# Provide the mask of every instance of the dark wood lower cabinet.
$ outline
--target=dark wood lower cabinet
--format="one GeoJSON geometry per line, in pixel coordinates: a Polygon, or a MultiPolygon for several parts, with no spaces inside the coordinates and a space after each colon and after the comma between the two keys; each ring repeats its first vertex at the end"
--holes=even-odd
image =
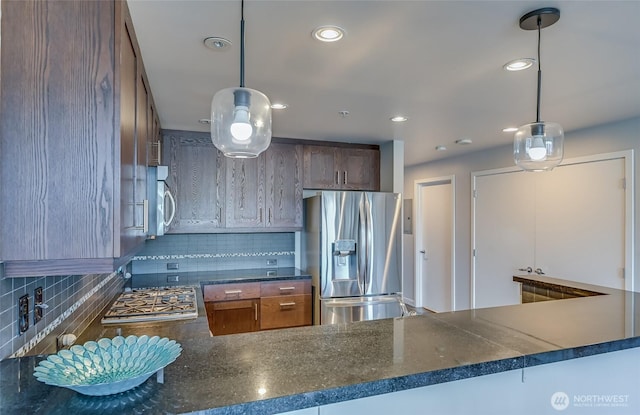
{"type": "Polygon", "coordinates": [[[260,328],[263,330],[279,328],[303,326],[311,324],[311,295],[298,295],[261,298],[260,306],[261,322],[260,328]]]}
{"type": "Polygon", "coordinates": [[[220,335],[240,333],[256,331],[260,329],[259,311],[260,309],[260,299],[254,299],[250,300],[243,300],[216,302],[205,302],[205,306],[210,329],[213,335],[220,335]]]}
{"type": "Polygon", "coordinates": [[[210,331],[214,336],[263,330],[311,325],[312,319],[311,280],[278,280],[263,282],[253,282],[204,285],[203,293],[210,331]]]}

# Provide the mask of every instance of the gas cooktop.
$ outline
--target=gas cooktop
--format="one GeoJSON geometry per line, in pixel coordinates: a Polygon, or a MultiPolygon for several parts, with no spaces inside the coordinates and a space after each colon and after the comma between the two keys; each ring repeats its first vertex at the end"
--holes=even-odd
{"type": "Polygon", "coordinates": [[[103,324],[118,323],[126,323],[156,321],[191,319],[197,317],[197,304],[195,287],[165,287],[163,288],[142,288],[122,293],[114,303],[101,321],[103,324]]]}

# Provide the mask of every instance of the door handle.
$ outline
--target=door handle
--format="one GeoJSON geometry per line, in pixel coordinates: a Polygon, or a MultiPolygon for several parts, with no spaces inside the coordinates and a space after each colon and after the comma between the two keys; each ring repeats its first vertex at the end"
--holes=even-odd
{"type": "Polygon", "coordinates": [[[425,254],[425,250],[420,250],[419,253],[425,254]]]}
{"type": "Polygon", "coordinates": [[[518,271],[523,271],[529,273],[533,272],[533,271],[532,267],[529,267],[525,268],[519,268],[518,271]]]}

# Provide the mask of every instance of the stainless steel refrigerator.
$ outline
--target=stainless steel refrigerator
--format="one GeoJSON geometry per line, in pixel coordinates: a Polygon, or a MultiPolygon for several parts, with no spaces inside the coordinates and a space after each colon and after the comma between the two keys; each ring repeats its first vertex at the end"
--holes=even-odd
{"type": "Polygon", "coordinates": [[[401,227],[401,195],[392,193],[345,191],[323,191],[312,197],[305,199],[305,227],[301,238],[302,250],[302,267],[311,274],[314,288],[314,324],[334,324],[401,316],[405,309],[401,297],[402,242],[401,227]]]}

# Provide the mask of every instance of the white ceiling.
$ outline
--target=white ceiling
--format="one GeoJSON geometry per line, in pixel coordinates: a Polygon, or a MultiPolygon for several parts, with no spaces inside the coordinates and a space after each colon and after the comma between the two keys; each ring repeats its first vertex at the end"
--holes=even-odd
{"type": "MultiPolygon", "coordinates": [[[[505,72],[501,66],[511,59],[536,56],[537,32],[519,29],[519,16],[541,7],[558,7],[562,13],[558,23],[542,30],[542,65],[543,73],[541,119],[560,123],[567,132],[603,123],[640,116],[640,1],[416,1],[246,0],[245,5],[246,65],[245,86],[262,91],[274,102],[285,102],[289,107],[284,111],[273,111],[273,137],[368,143],[380,143],[394,139],[405,141],[405,165],[409,165],[510,143],[513,135],[501,132],[504,127],[521,125],[535,120],[536,68],[518,72],[505,72]],[[322,43],[311,38],[312,29],[330,23],[346,29],[346,37],[337,43],[322,43]],[[389,118],[400,113],[410,118],[403,124],[392,123],[389,118]],[[473,145],[460,146],[453,143],[460,138],[472,138],[473,145]],[[435,152],[435,145],[447,145],[448,151],[435,152]],[[346,119],[337,115],[342,109],[351,112],[346,119]]],[[[198,119],[210,117],[211,97],[220,89],[239,85],[240,1],[147,0],[127,0],[163,129],[209,131],[198,119]],[[234,42],[229,50],[217,53],[203,46],[204,37],[221,36],[234,42]]]]}

